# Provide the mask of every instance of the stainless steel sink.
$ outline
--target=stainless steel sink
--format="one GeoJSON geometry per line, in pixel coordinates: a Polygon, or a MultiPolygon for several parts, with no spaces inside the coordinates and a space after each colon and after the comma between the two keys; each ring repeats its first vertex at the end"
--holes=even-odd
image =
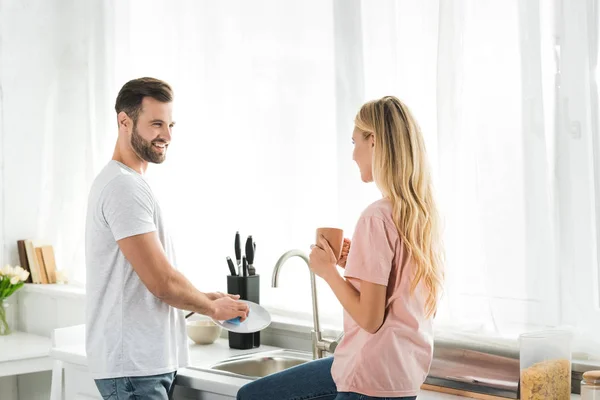
{"type": "Polygon", "coordinates": [[[276,373],[312,360],[312,356],[310,353],[298,352],[290,350],[275,350],[277,351],[262,352],[234,357],[218,363],[207,369],[211,372],[250,379],[255,379],[276,373]]]}

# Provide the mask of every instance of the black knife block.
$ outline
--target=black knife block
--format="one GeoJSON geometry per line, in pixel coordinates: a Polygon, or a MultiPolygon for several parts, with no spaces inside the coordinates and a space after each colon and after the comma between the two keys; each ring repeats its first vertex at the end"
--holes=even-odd
{"type": "MultiPolygon", "coordinates": [[[[250,301],[259,304],[260,282],[259,275],[254,275],[245,277],[241,276],[235,276],[227,275],[227,293],[240,295],[240,299],[250,301]]],[[[240,333],[228,332],[229,347],[235,349],[252,349],[260,346],[260,332],[240,334],[240,333]]]]}

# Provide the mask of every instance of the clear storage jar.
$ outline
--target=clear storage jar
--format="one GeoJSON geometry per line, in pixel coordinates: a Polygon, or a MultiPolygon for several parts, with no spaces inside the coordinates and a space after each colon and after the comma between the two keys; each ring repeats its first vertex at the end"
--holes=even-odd
{"type": "Polygon", "coordinates": [[[519,339],[520,349],[520,395],[522,400],[570,400],[571,388],[571,333],[566,331],[554,330],[522,334],[519,339]]]}

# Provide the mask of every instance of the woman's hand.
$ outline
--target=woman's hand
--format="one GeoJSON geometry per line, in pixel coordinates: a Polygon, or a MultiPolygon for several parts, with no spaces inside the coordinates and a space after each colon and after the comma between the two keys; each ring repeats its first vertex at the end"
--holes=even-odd
{"type": "Polygon", "coordinates": [[[337,273],[336,264],[336,257],[330,245],[323,235],[319,235],[317,244],[311,246],[311,252],[309,258],[309,265],[311,270],[317,275],[326,280],[333,274],[337,273]]]}
{"type": "Polygon", "coordinates": [[[351,244],[351,240],[346,238],[344,238],[342,247],[341,252],[340,258],[338,261],[337,265],[338,265],[343,268],[347,267],[346,266],[347,259],[350,249],[351,244]]]}

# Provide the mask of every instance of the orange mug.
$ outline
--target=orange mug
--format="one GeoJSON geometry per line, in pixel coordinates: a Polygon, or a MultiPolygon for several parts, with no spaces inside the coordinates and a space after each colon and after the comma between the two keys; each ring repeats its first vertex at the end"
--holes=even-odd
{"type": "Polygon", "coordinates": [[[333,251],[337,262],[340,258],[343,244],[343,238],[344,238],[342,229],[326,227],[316,229],[316,244],[318,242],[320,235],[323,235],[328,242],[333,251]]]}

